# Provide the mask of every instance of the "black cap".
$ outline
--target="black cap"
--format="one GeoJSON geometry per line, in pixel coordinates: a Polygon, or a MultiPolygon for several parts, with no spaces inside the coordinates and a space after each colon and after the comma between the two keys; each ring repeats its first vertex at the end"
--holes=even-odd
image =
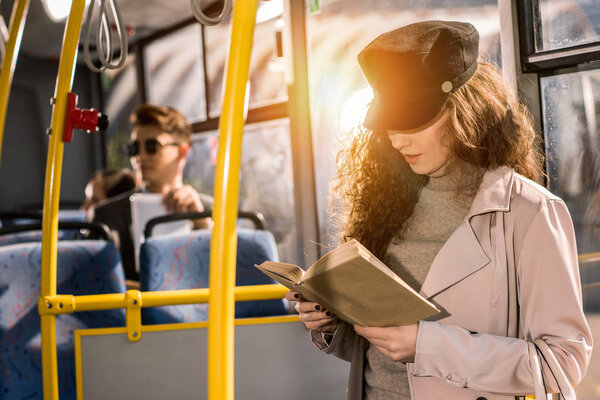
{"type": "Polygon", "coordinates": [[[358,54],[358,61],[366,78],[374,91],[374,98],[365,117],[364,127],[373,130],[398,130],[413,129],[426,124],[439,114],[450,94],[468,81],[477,68],[479,35],[476,29],[469,23],[451,21],[428,21],[408,25],[381,35],[375,39],[358,54]]]}

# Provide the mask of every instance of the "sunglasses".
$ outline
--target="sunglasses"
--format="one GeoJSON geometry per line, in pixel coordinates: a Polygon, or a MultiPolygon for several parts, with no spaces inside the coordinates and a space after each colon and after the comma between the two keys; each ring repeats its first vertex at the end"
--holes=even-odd
{"type": "MultiPolygon", "coordinates": [[[[144,144],[144,149],[146,153],[152,155],[157,153],[162,147],[167,146],[178,146],[181,144],[178,142],[173,142],[164,144],[160,142],[156,139],[148,139],[143,142],[144,144]]],[[[125,151],[129,157],[134,157],[140,154],[140,141],[132,141],[124,145],[125,151]]]]}

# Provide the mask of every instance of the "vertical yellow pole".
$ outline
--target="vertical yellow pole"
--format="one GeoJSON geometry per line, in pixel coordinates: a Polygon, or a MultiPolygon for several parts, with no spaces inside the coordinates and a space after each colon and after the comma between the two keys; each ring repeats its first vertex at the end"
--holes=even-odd
{"type": "Polygon", "coordinates": [[[30,0],[19,0],[14,4],[9,25],[9,33],[8,40],[6,44],[5,55],[0,72],[0,164],[1,162],[3,135],[9,96],[13,75],[20,46],[26,17],[28,11],[30,0]]]}
{"type": "Polygon", "coordinates": [[[242,139],[244,120],[243,112],[244,108],[246,84],[248,79],[251,49],[257,9],[257,0],[238,0],[233,8],[231,39],[222,112],[220,122],[218,156],[215,177],[215,198],[213,215],[214,223],[211,245],[208,344],[208,400],[233,400],[234,396],[234,304],[235,267],[237,240],[235,224],[237,218],[242,139]]]}
{"type": "MultiPolygon", "coordinates": [[[[66,25],[55,91],[55,102],[52,115],[51,126],[51,134],[49,142],[46,170],[43,214],[42,239],[41,290],[42,297],[56,294],[57,276],[57,252],[58,212],[62,167],[64,144],[62,138],[65,121],[67,98],[72,86],[77,52],[85,4],[85,0],[73,0],[69,17],[66,25]]],[[[41,319],[42,352],[43,390],[45,400],[58,400],[58,390],[55,315],[43,315],[41,319]]]]}

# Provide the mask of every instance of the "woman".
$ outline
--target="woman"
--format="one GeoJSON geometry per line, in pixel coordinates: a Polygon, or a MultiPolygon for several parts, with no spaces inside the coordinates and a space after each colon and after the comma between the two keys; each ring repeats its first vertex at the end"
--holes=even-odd
{"type": "MultiPolygon", "coordinates": [[[[339,320],[320,305],[302,299],[298,293],[289,292],[287,298],[298,302],[296,307],[317,348],[351,362],[348,399],[510,399],[535,392],[528,342],[541,337],[550,347],[571,383],[576,384],[583,378],[591,354],[592,338],[583,313],[574,232],[565,203],[532,181],[539,177],[541,158],[535,150],[535,135],[526,109],[511,97],[498,72],[489,64],[478,62],[478,33],[469,23],[430,21],[409,25],[379,36],[358,55],[360,65],[375,94],[364,123],[365,129],[342,154],[337,187],[342,193],[347,209],[344,239],[356,238],[417,291],[437,305],[442,312],[432,320],[406,326],[380,328],[353,326],[339,320]]],[[[542,366],[547,389],[559,390],[547,365],[542,366]]]]}
{"type": "Polygon", "coordinates": [[[85,191],[86,198],[81,208],[88,214],[89,219],[92,219],[93,208],[96,204],[108,199],[126,192],[132,192],[136,187],[136,181],[133,172],[128,169],[108,169],[106,170],[98,171],[91,177],[86,186],[85,191]]]}

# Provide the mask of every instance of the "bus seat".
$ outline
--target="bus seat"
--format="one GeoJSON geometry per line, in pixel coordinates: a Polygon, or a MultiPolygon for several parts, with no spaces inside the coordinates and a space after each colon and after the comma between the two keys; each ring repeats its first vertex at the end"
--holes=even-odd
{"type": "MultiPolygon", "coordinates": [[[[42,210],[31,210],[29,211],[0,212],[0,220],[6,225],[16,225],[34,223],[39,221],[43,218],[42,210]]],[[[58,215],[59,221],[70,222],[81,222],[86,220],[86,211],[79,209],[58,209],[58,215]]]]}
{"type": "MultiPolygon", "coordinates": [[[[33,211],[11,212],[0,212],[0,228],[4,226],[25,225],[41,223],[43,215],[40,209],[33,211]]],[[[12,237],[7,238],[0,233],[0,245],[29,242],[41,241],[41,231],[37,232],[29,232],[25,234],[16,234],[12,237]]],[[[59,209],[58,214],[59,222],[73,222],[75,223],[86,221],[86,214],[84,210],[76,209],[59,209]]],[[[74,229],[64,229],[59,231],[59,240],[72,240],[77,239],[78,231],[74,229]]]]}
{"type": "MultiPolygon", "coordinates": [[[[164,235],[147,239],[143,244],[140,251],[140,282],[142,291],[155,291],[196,288],[207,288],[209,284],[209,263],[211,230],[198,230],[184,235],[164,235]]],[[[236,286],[270,284],[275,282],[255,268],[253,264],[259,264],[267,260],[278,260],[277,248],[272,233],[262,230],[238,229],[237,259],[236,268],[236,286]]],[[[204,321],[208,319],[208,304],[203,304],[142,308],[143,323],[151,324],[204,321]]],[[[262,300],[236,303],[235,314],[236,318],[244,318],[287,314],[286,304],[284,300],[262,300]]]]}
{"type": "MultiPolygon", "coordinates": [[[[42,224],[40,220],[33,223],[8,225],[4,227],[0,227],[0,246],[12,245],[13,244],[31,242],[41,242],[42,238],[42,224]]],[[[107,226],[103,224],[95,222],[75,221],[59,221],[58,226],[58,240],[72,240],[77,239],[83,229],[84,230],[94,234],[99,238],[103,240],[111,240],[111,235],[107,226]]]]}
{"type": "Polygon", "coordinates": [[[81,209],[60,209],[58,212],[58,216],[60,221],[68,221],[72,222],[81,221],[85,221],[87,216],[85,211],[81,209]]]}
{"type": "MultiPolygon", "coordinates": [[[[0,234],[0,246],[4,246],[22,243],[37,242],[41,242],[42,238],[42,230],[31,230],[33,231],[28,231],[12,233],[8,234],[0,234]]],[[[58,233],[58,240],[65,240],[65,231],[59,230],[58,233]]]]}
{"type": "MultiPolygon", "coordinates": [[[[21,243],[0,248],[0,398],[5,400],[28,399],[42,399],[41,341],[40,330],[40,319],[37,309],[37,302],[40,292],[41,243],[21,243]]],[[[57,271],[57,293],[78,295],[125,292],[125,281],[118,251],[111,241],[64,241],[58,243],[57,271]]],[[[56,328],[59,384],[60,399],[76,399],[73,330],[78,329],[125,325],[125,310],[108,310],[58,315],[56,319],[56,328]]]]}

